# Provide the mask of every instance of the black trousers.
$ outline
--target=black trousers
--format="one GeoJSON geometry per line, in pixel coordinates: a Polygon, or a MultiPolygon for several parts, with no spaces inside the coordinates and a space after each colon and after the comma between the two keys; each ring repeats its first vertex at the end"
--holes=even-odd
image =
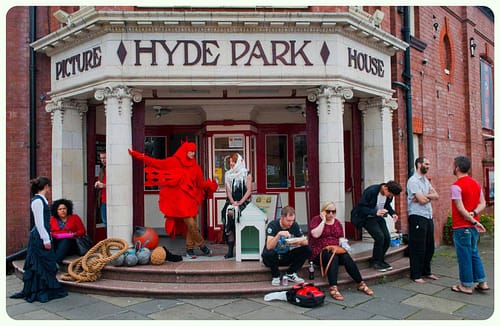
{"type": "Polygon", "coordinates": [[[417,215],[411,215],[408,217],[409,225],[409,232],[408,236],[409,246],[410,272],[410,278],[414,280],[431,274],[431,261],[435,250],[434,237],[434,227],[433,220],[417,215]]]}
{"type": "Polygon", "coordinates": [[[371,262],[374,263],[380,263],[384,262],[385,253],[386,253],[390,246],[390,234],[387,228],[385,218],[377,216],[378,217],[370,217],[366,219],[364,226],[367,231],[372,237],[374,239],[374,243],[371,262]]]}
{"type": "Polygon", "coordinates": [[[62,264],[62,261],[68,256],[73,254],[77,254],[77,250],[76,241],[74,238],[65,238],[63,239],[54,239],[53,242],[54,247],[55,251],[56,262],[59,264],[62,264]]]}
{"type": "MultiPolygon", "coordinates": [[[[343,254],[335,254],[331,264],[326,273],[328,280],[330,286],[337,285],[338,273],[339,265],[344,265],[347,272],[354,281],[358,284],[363,280],[359,270],[356,264],[348,252],[343,254]]],[[[323,268],[326,268],[329,260],[332,254],[333,253],[327,250],[322,250],[322,258],[323,268]]],[[[314,259],[314,263],[320,266],[321,263],[320,258],[320,253],[314,259]]]]}
{"type": "Polygon", "coordinates": [[[272,277],[275,278],[280,276],[279,266],[289,266],[286,272],[287,274],[291,274],[297,272],[304,264],[307,259],[311,253],[311,249],[309,245],[301,246],[292,250],[285,254],[278,255],[274,249],[270,250],[264,249],[262,256],[263,261],[264,265],[270,268],[272,273],[272,277]]]}

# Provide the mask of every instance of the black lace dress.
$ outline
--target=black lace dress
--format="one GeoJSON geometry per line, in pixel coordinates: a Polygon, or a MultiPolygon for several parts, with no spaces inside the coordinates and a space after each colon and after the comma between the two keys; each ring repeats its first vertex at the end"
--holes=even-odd
{"type": "MultiPolygon", "coordinates": [[[[56,278],[57,268],[55,254],[53,247],[49,250],[45,249],[43,242],[35,225],[31,230],[27,250],[27,256],[25,260],[24,267],[23,281],[24,283],[23,290],[11,296],[11,298],[23,298],[28,302],[38,301],[43,303],[53,299],[60,298],[69,295],[56,278]]],[[[43,197],[37,194],[32,198],[32,202],[36,200],[41,200],[44,206],[43,215],[44,227],[50,235],[50,209],[47,203],[43,197]]],[[[30,209],[32,219],[34,219],[33,213],[30,209]]]]}
{"type": "MultiPolygon", "coordinates": [[[[234,238],[235,226],[235,218],[227,216],[227,209],[230,204],[229,198],[227,199],[223,208],[221,212],[222,221],[224,225],[223,239],[225,243],[234,241],[233,236],[234,238]]],[[[246,182],[237,183],[234,179],[231,186],[231,193],[234,200],[237,201],[241,200],[247,191],[246,182]]],[[[243,203],[239,207],[239,216],[241,213],[246,207],[251,200],[249,198],[243,203]]],[[[250,173],[248,171],[248,176],[250,173]]]]}

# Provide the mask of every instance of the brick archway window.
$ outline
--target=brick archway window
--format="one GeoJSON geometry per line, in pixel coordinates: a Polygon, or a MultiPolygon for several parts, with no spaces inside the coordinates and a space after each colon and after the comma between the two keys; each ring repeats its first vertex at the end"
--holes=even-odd
{"type": "Polygon", "coordinates": [[[449,25],[449,20],[445,16],[445,23],[443,28],[441,31],[439,49],[441,66],[443,79],[444,79],[446,83],[453,84],[453,79],[455,67],[454,61],[455,57],[455,52],[453,44],[453,39],[449,25]]]}

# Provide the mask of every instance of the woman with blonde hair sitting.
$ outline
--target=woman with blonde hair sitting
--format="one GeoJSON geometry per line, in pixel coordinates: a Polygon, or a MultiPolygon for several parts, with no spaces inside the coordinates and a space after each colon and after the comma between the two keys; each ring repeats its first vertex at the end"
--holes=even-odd
{"type": "Polygon", "coordinates": [[[336,217],[336,205],[332,200],[324,204],[319,215],[313,217],[310,222],[309,233],[309,242],[312,249],[311,259],[315,264],[320,266],[322,271],[324,270],[329,282],[329,292],[333,299],[341,301],[344,299],[337,286],[338,269],[339,265],[344,265],[347,272],[357,284],[357,290],[363,292],[368,295],[372,295],[373,291],[367,286],[362,277],[356,264],[348,252],[340,246],[340,241],[344,236],[343,228],[340,222],[336,217]]]}

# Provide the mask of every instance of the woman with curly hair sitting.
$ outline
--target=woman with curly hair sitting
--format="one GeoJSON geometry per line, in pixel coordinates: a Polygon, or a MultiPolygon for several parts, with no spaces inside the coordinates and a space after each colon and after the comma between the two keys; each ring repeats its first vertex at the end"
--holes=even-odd
{"type": "Polygon", "coordinates": [[[51,207],[50,229],[55,250],[56,258],[56,263],[61,264],[64,258],[72,254],[77,254],[77,247],[75,238],[83,236],[86,234],[85,228],[80,218],[77,214],[73,214],[73,204],[70,200],[64,199],[59,199],[54,201],[51,207]]]}

